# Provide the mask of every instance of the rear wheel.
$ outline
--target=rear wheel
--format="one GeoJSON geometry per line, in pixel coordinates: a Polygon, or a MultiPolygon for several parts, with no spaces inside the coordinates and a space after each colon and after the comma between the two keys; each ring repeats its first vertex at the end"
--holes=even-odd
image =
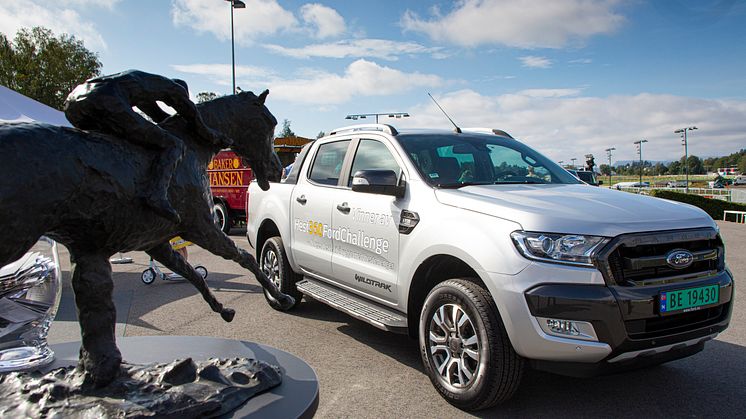
{"type": "Polygon", "coordinates": [[[426,371],[436,389],[451,404],[461,409],[468,410],[484,409],[507,400],[514,394],[520,383],[524,362],[515,352],[510,342],[494,301],[489,293],[472,278],[449,279],[435,286],[426,299],[421,312],[419,327],[419,341],[422,360],[426,371]]]}
{"type": "Polygon", "coordinates": [[[215,223],[223,232],[227,234],[230,232],[231,226],[232,221],[226,208],[224,204],[218,202],[214,206],[214,215],[215,223]]]}
{"type": "Polygon", "coordinates": [[[289,308],[283,309],[278,302],[264,289],[264,294],[266,299],[272,308],[282,311],[290,310],[296,307],[301,301],[303,294],[296,289],[296,284],[302,277],[294,272],[290,266],[280,237],[275,236],[268,239],[264,244],[261,251],[259,264],[262,270],[267,276],[278,288],[283,293],[289,295],[295,299],[295,304],[289,308]]]}

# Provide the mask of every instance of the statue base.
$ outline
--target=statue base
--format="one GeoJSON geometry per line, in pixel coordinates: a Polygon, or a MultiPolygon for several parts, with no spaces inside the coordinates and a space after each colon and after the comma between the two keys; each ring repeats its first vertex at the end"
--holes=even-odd
{"type": "Polygon", "coordinates": [[[17,417],[39,417],[44,416],[81,417],[95,412],[95,417],[148,417],[159,416],[200,417],[310,417],[315,413],[318,403],[318,383],[315,373],[306,363],[290,354],[267,346],[249,342],[203,337],[130,337],[117,339],[124,360],[118,379],[102,389],[84,385],[84,375],[75,369],[80,342],[51,345],[56,355],[54,363],[33,373],[11,373],[0,377],[0,415],[17,417]],[[195,362],[190,356],[196,359],[208,359],[195,362]]]}

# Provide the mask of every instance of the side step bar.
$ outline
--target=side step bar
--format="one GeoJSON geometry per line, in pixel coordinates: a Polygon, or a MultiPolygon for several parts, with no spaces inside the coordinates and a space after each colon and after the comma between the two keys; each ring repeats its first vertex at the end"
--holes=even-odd
{"type": "Polygon", "coordinates": [[[306,277],[296,284],[297,289],[304,294],[383,330],[404,334],[408,333],[407,323],[407,319],[405,315],[362,298],[320,281],[306,277]]]}

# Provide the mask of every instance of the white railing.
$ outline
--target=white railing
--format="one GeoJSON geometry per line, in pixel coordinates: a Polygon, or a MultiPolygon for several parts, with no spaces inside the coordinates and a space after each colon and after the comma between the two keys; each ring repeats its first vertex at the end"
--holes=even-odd
{"type": "MultiPolygon", "coordinates": [[[[689,194],[699,195],[707,198],[718,199],[728,202],[732,202],[731,190],[722,188],[693,188],[689,187],[689,194]]],[[[686,193],[686,188],[654,188],[622,187],[617,190],[638,194],[649,195],[651,190],[658,190],[671,191],[681,193],[686,193]]]]}

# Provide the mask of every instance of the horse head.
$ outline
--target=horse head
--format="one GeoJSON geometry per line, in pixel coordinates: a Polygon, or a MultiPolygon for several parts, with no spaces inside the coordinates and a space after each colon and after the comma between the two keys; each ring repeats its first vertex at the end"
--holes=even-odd
{"type": "Polygon", "coordinates": [[[197,105],[207,125],[219,131],[233,141],[231,148],[239,155],[249,162],[259,186],[264,190],[269,189],[269,181],[279,181],[281,177],[282,167],[280,160],[274,151],[274,133],[277,121],[265,105],[265,100],[270,91],[266,90],[258,96],[251,92],[243,92],[233,95],[225,96],[197,105]]]}

